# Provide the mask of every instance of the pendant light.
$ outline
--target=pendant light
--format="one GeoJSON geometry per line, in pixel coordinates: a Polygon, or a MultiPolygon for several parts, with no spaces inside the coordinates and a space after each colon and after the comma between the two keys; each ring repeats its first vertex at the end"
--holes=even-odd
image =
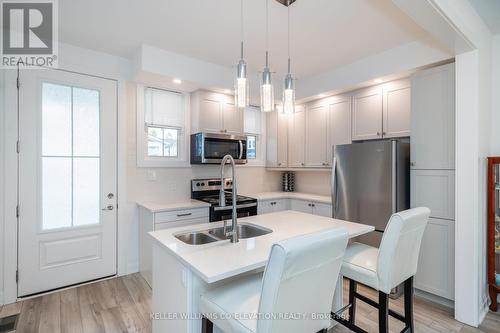
{"type": "Polygon", "coordinates": [[[243,0],[241,0],[240,5],[241,14],[240,12],[241,34],[241,57],[239,62],[237,66],[237,74],[235,82],[235,103],[236,107],[240,108],[244,108],[248,106],[249,102],[249,87],[247,77],[247,69],[246,64],[243,57],[244,55],[244,45],[243,41],[244,37],[243,30],[243,0]]]}
{"type": "Polygon", "coordinates": [[[288,20],[288,72],[285,77],[284,83],[283,96],[283,113],[293,113],[295,110],[295,99],[294,80],[291,73],[290,47],[290,5],[293,1],[287,0],[288,20]]]}
{"type": "Polygon", "coordinates": [[[271,81],[271,74],[269,66],[269,12],[269,0],[266,0],[266,45],[265,62],[265,66],[262,74],[261,91],[261,112],[269,112],[273,111],[274,107],[274,88],[271,81]]]}

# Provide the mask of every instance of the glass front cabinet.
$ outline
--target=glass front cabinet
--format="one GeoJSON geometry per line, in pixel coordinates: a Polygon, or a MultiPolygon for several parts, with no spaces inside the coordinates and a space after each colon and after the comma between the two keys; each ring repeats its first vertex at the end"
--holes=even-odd
{"type": "Polygon", "coordinates": [[[490,309],[496,312],[498,307],[497,300],[500,290],[500,157],[489,157],[488,160],[488,275],[489,291],[491,300],[490,309]]]}

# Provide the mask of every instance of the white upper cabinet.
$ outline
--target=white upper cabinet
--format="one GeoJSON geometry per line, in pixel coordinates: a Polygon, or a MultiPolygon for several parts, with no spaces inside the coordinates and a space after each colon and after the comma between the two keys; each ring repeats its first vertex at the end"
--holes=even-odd
{"type": "Polygon", "coordinates": [[[289,115],[276,111],[267,113],[267,119],[266,123],[267,135],[266,164],[269,167],[288,167],[288,129],[289,115]]]}
{"type": "Polygon", "coordinates": [[[306,110],[306,167],[330,167],[333,156],[333,146],[341,144],[346,144],[351,143],[351,96],[340,95],[322,99],[308,104],[306,110]]]}
{"type": "Polygon", "coordinates": [[[383,85],[383,129],[382,134],[384,138],[403,137],[410,136],[411,101],[411,88],[409,80],[398,80],[383,85]]]}
{"type": "Polygon", "coordinates": [[[324,167],[327,160],[327,132],[328,122],[327,124],[328,116],[328,104],[325,103],[323,99],[318,102],[315,102],[308,104],[306,112],[306,154],[305,163],[307,167],[324,167]]]}
{"type": "Polygon", "coordinates": [[[306,122],[305,115],[305,107],[302,105],[297,105],[295,108],[295,113],[289,116],[290,119],[289,124],[288,161],[288,167],[303,167],[305,164],[305,126],[306,122]]]}
{"type": "Polygon", "coordinates": [[[244,109],[244,133],[249,134],[253,134],[257,135],[261,134],[261,122],[262,112],[261,112],[259,107],[254,106],[250,106],[244,109]]]}
{"type": "Polygon", "coordinates": [[[399,137],[406,137],[410,135],[411,99],[411,86],[409,80],[406,79],[390,82],[358,91],[353,96],[352,133],[352,140],[364,140],[399,137]]]}
{"type": "Polygon", "coordinates": [[[383,93],[381,87],[369,87],[371,88],[364,89],[357,92],[353,95],[352,128],[352,140],[366,140],[382,138],[382,123],[383,101],[383,93]]]}
{"type": "MultiPolygon", "coordinates": [[[[194,132],[219,132],[222,128],[221,103],[219,100],[203,99],[200,102],[199,107],[200,111],[199,116],[199,128],[194,132]]],[[[197,128],[194,125],[193,128],[197,128]]]]}
{"type": "Polygon", "coordinates": [[[233,101],[227,102],[222,103],[222,112],[223,126],[222,130],[226,133],[235,134],[241,134],[243,131],[243,111],[235,107],[233,101]]]}
{"type": "Polygon", "coordinates": [[[329,166],[331,165],[333,158],[333,147],[337,145],[346,144],[351,144],[351,96],[336,96],[329,98],[328,127],[328,135],[327,154],[326,161],[329,166]]]}
{"type": "Polygon", "coordinates": [[[192,133],[201,132],[221,133],[240,134],[243,132],[243,111],[235,107],[233,96],[214,92],[204,91],[196,91],[191,98],[191,113],[192,133]]]}
{"type": "Polygon", "coordinates": [[[441,66],[424,70],[412,76],[411,81],[411,109],[412,113],[411,126],[411,168],[416,169],[455,169],[455,76],[454,63],[441,66]]]}

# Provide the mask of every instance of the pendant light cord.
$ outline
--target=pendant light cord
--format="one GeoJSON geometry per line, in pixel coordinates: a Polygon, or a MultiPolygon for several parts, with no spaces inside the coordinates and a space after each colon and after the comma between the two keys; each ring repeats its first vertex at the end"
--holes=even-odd
{"type": "Polygon", "coordinates": [[[268,67],[268,60],[269,42],[269,0],[266,0],[266,56],[265,63],[267,69],[268,67]]]}
{"type": "Polygon", "coordinates": [[[288,72],[289,74],[291,69],[290,62],[290,0],[288,0],[287,12],[288,16],[288,24],[287,22],[288,28],[288,37],[287,35],[288,41],[288,72]]]}
{"type": "Polygon", "coordinates": [[[241,32],[240,30],[241,38],[241,59],[243,59],[243,49],[244,31],[243,14],[243,0],[241,0],[240,3],[240,16],[241,32]]]}

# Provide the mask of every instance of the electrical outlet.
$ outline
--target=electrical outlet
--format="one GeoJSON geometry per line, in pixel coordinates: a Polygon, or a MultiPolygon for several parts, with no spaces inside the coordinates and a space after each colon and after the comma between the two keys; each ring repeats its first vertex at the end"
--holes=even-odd
{"type": "Polygon", "coordinates": [[[156,171],[154,170],[147,170],[147,179],[148,181],[152,181],[153,182],[157,180],[157,178],[156,171]]]}

